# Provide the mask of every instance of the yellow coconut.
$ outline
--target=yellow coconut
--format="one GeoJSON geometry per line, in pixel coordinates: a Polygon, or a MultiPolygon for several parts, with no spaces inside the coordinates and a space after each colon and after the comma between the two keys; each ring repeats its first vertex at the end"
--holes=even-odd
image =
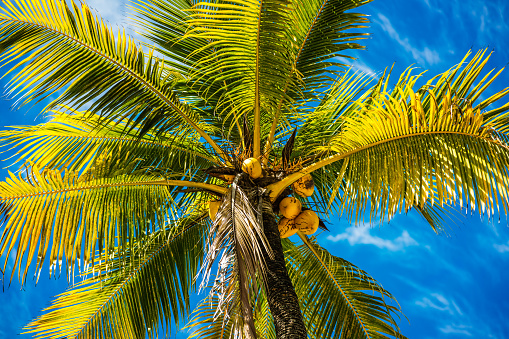
{"type": "Polygon", "coordinates": [[[308,174],[296,181],[292,186],[293,186],[293,190],[298,194],[303,197],[308,197],[312,195],[314,191],[314,183],[312,178],[310,174],[308,174]]]}
{"type": "Polygon", "coordinates": [[[262,176],[262,167],[259,161],[255,158],[249,158],[245,160],[244,161],[242,165],[242,171],[249,174],[250,177],[254,179],[258,178],[262,176]]]}
{"type": "Polygon", "coordinates": [[[314,211],[310,210],[305,210],[296,217],[295,221],[295,225],[298,230],[304,234],[310,235],[316,232],[318,228],[319,224],[319,217],[314,211]]]}
{"type": "Polygon", "coordinates": [[[209,201],[209,216],[212,221],[216,220],[215,219],[220,206],[221,206],[221,201],[217,200],[213,200],[209,201]]]}
{"type": "Polygon", "coordinates": [[[297,199],[293,197],[286,197],[281,201],[279,205],[279,209],[282,215],[286,218],[291,219],[295,219],[301,212],[302,206],[301,202],[297,199]]]}
{"type": "Polygon", "coordinates": [[[281,238],[285,238],[289,237],[293,235],[297,232],[297,228],[295,226],[295,220],[290,219],[286,218],[281,218],[278,224],[278,228],[280,235],[281,238]]]}

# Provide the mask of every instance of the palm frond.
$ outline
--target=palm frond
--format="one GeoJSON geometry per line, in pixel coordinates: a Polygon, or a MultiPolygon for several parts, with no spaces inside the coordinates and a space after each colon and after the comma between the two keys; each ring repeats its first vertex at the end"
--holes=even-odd
{"type": "MultiPolygon", "coordinates": [[[[243,338],[242,333],[243,325],[241,307],[240,303],[228,305],[228,309],[231,313],[223,312],[219,312],[222,303],[217,296],[208,296],[200,302],[200,304],[192,311],[192,317],[186,327],[191,331],[189,338],[220,339],[232,339],[243,338]]],[[[230,293],[238,293],[238,289],[232,286],[230,293]]],[[[239,297],[229,299],[239,301],[239,297]]]]}
{"type": "Polygon", "coordinates": [[[373,78],[362,73],[356,72],[349,69],[337,79],[323,95],[323,97],[318,106],[299,116],[303,123],[298,130],[298,137],[296,140],[293,155],[293,159],[304,158],[308,156],[316,156],[320,147],[329,144],[330,140],[336,136],[342,131],[344,121],[343,117],[356,115],[361,107],[359,103],[364,101],[370,96],[371,92],[367,86],[373,81],[373,78]],[[322,127],[327,125],[327,129],[322,127]]]}
{"type": "Polygon", "coordinates": [[[32,6],[23,1],[7,0],[0,14],[0,47],[3,63],[18,62],[7,74],[17,71],[10,83],[10,91],[23,93],[25,103],[37,98],[44,99],[60,90],[65,89],[58,99],[52,102],[48,109],[64,103],[77,109],[86,103],[90,104],[90,111],[95,113],[100,112],[105,119],[116,121],[119,117],[129,120],[132,128],[139,127],[140,136],[154,128],[166,132],[176,128],[185,129],[190,133],[203,138],[219,155],[224,156],[219,148],[208,133],[214,133],[202,118],[186,104],[181,102],[165,80],[163,62],[154,57],[151,51],[147,58],[131,37],[126,37],[124,32],[119,32],[115,41],[115,35],[103,21],[93,15],[88,6],[82,3],[81,10],[72,0],[70,9],[66,1],[60,0],[56,1],[40,0],[36,6],[32,6]],[[24,53],[16,53],[21,49],[24,53]]]}
{"type": "MultiPolygon", "coordinates": [[[[296,8],[296,15],[298,19],[292,28],[294,43],[296,48],[292,57],[294,64],[294,72],[301,75],[305,85],[305,90],[309,92],[324,88],[329,81],[337,77],[338,72],[346,66],[337,61],[337,57],[349,57],[343,54],[346,49],[360,49],[364,47],[355,42],[364,38],[369,34],[360,32],[354,30],[367,28],[368,19],[365,15],[349,11],[372,1],[370,0],[350,0],[346,1],[336,0],[315,0],[313,1],[302,1],[296,8]]],[[[298,93],[299,89],[292,89],[292,92],[298,93]]]]}
{"type": "Polygon", "coordinates": [[[205,148],[200,142],[185,134],[176,132],[170,135],[151,130],[141,137],[136,136],[136,130],[126,134],[128,127],[125,122],[118,122],[105,125],[100,116],[86,112],[75,112],[71,114],[59,111],[53,111],[53,117],[49,122],[34,126],[13,126],[10,130],[0,131],[0,144],[18,151],[12,156],[17,158],[16,162],[33,162],[40,168],[54,169],[63,167],[80,172],[95,164],[97,158],[106,156],[113,157],[112,163],[120,162],[115,166],[127,168],[130,163],[132,170],[156,166],[164,168],[172,168],[176,172],[186,173],[190,167],[198,167],[205,168],[219,163],[205,148]]]}
{"type": "MultiPolygon", "coordinates": [[[[38,246],[36,272],[38,276],[46,255],[50,252],[50,274],[60,272],[65,257],[68,269],[74,275],[75,264],[87,266],[95,264],[93,254],[98,250],[105,253],[105,261],[118,245],[121,249],[128,243],[132,243],[134,239],[157,230],[173,215],[178,215],[179,205],[174,203],[175,192],[169,186],[186,186],[207,187],[206,184],[186,182],[148,174],[135,175],[101,176],[101,169],[95,169],[78,177],[77,172],[48,170],[41,172],[36,168],[27,168],[28,173],[17,177],[13,174],[0,184],[0,215],[4,218],[3,233],[0,242],[0,253],[8,258],[11,251],[16,250],[15,264],[11,277],[19,270],[19,279],[23,283],[38,246]]],[[[2,270],[5,272],[7,259],[2,270]]]]}
{"type": "MultiPolygon", "coordinates": [[[[387,92],[387,79],[375,90],[356,115],[341,117],[342,129],[327,145],[314,149],[331,155],[289,176],[281,182],[268,187],[275,192],[307,173],[314,172],[314,178],[320,188],[320,193],[316,198],[325,200],[338,189],[341,193],[341,200],[336,200],[342,211],[346,211],[349,217],[357,221],[362,219],[366,210],[370,205],[371,217],[389,218],[397,212],[406,211],[417,205],[424,206],[428,202],[441,205],[458,203],[460,208],[467,207],[492,216],[502,206],[507,210],[508,204],[507,167],[509,159],[508,145],[497,136],[501,133],[494,129],[504,117],[488,117],[466,97],[474,98],[476,94],[468,91],[486,60],[480,51],[459,75],[462,80],[453,79],[459,68],[438,77],[438,85],[433,86],[429,83],[415,93],[412,88],[416,78],[410,76],[411,69],[404,73],[393,91],[387,92]]],[[[491,102],[509,93],[507,88],[485,100],[491,102]]]]}
{"type": "Polygon", "coordinates": [[[263,1],[239,0],[231,2],[200,2],[195,5],[189,23],[190,29],[185,38],[195,39],[208,39],[208,44],[192,53],[200,53],[206,50],[213,50],[194,64],[195,71],[190,80],[205,99],[215,97],[217,111],[235,115],[234,120],[238,120],[246,114],[250,115],[254,133],[254,148],[256,157],[260,152],[260,129],[266,119],[272,116],[272,108],[282,94],[286,77],[291,71],[292,66],[285,61],[290,40],[287,36],[287,29],[292,23],[293,4],[288,1],[277,0],[263,1]],[[273,67],[276,62],[277,67],[273,67]]]}
{"type": "Polygon", "coordinates": [[[270,309],[264,290],[260,289],[257,294],[256,299],[254,310],[255,324],[258,338],[276,339],[275,327],[273,322],[273,318],[271,314],[270,309]]]}
{"type": "Polygon", "coordinates": [[[116,249],[117,256],[106,263],[102,261],[103,254],[96,257],[98,264],[95,269],[103,273],[94,276],[91,271],[83,272],[83,276],[92,275],[57,297],[43,314],[25,327],[25,333],[33,333],[39,338],[110,338],[114,337],[131,338],[158,338],[161,334],[158,329],[162,322],[164,332],[169,333],[173,322],[177,328],[181,319],[189,312],[189,296],[194,288],[194,279],[202,259],[207,225],[203,220],[198,220],[194,217],[180,220],[165,233],[161,231],[148,235],[145,240],[129,244],[125,252],[120,252],[120,248],[116,249]],[[128,264],[125,263],[124,258],[128,258],[128,264]]]}
{"type": "MultiPolygon", "coordinates": [[[[186,327],[192,331],[189,338],[211,338],[218,339],[243,338],[242,331],[244,324],[243,320],[241,316],[240,304],[230,306],[231,313],[219,312],[220,306],[220,301],[218,296],[208,296],[202,300],[192,313],[192,317],[186,327]]],[[[256,292],[256,300],[253,301],[254,307],[253,312],[255,320],[257,338],[276,339],[275,331],[273,321],[267,301],[264,293],[261,289],[256,292]]],[[[232,288],[231,293],[239,293],[238,288],[232,288]]],[[[237,301],[241,298],[230,298],[237,301]]]]}
{"type": "Polygon", "coordinates": [[[385,290],[372,278],[365,272],[343,259],[335,257],[302,234],[304,244],[296,246],[288,240],[284,242],[288,270],[300,302],[307,329],[312,338],[405,338],[399,331],[394,315],[400,313],[399,308],[389,305],[388,302],[395,302],[393,296],[385,290]]]}
{"type": "Polygon", "coordinates": [[[141,34],[156,44],[155,49],[169,60],[166,62],[173,68],[180,71],[182,75],[186,78],[192,69],[192,65],[212,51],[204,48],[209,42],[207,38],[193,38],[187,37],[183,39],[187,31],[192,27],[188,21],[191,20],[192,8],[198,2],[193,0],[174,2],[170,2],[162,0],[135,0],[130,7],[133,13],[132,16],[137,26],[142,29],[141,34]],[[200,54],[194,52],[199,49],[204,49],[200,54]]]}

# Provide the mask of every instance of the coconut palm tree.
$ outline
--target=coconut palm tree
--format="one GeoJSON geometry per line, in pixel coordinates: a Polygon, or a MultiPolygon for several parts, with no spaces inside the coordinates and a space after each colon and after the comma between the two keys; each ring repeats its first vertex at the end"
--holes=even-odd
{"type": "Polygon", "coordinates": [[[63,268],[73,285],[24,330],[41,338],[130,338],[157,337],[186,321],[194,336],[206,338],[404,338],[396,324],[400,311],[392,295],[361,269],[321,247],[314,237],[309,237],[332,212],[346,215],[352,223],[365,219],[387,221],[397,213],[416,209],[438,233],[453,205],[491,215],[508,207],[509,166],[507,104],[494,108],[490,106],[509,92],[509,88],[480,101],[480,97],[500,72],[479,77],[490,56],[484,50],[464,58],[458,65],[418,86],[423,76],[409,67],[391,86],[389,71],[376,81],[336,61],[349,49],[359,49],[367,19],[353,10],[370,0],[285,0],[251,1],[138,0],[132,4],[133,19],[149,43],[138,43],[122,30],[115,32],[84,4],[60,0],[5,0],[0,17],[0,44],[3,65],[10,68],[9,93],[18,96],[20,105],[45,100],[49,119],[40,125],[13,127],[0,133],[1,143],[14,151],[18,171],[0,184],[0,214],[3,220],[0,255],[15,258],[10,270],[3,264],[6,281],[17,275],[22,284],[30,271],[38,278],[44,263],[49,261],[50,275],[59,275],[63,268]],[[191,312],[190,296],[197,288],[208,289],[207,297],[191,312]]]}

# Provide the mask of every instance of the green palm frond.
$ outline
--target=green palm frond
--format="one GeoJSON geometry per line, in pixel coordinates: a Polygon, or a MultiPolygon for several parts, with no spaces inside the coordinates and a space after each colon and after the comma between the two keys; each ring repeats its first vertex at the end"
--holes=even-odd
{"type": "Polygon", "coordinates": [[[349,69],[337,79],[323,95],[323,98],[317,107],[299,116],[304,123],[298,129],[297,137],[295,145],[293,149],[293,158],[305,158],[308,156],[316,156],[319,148],[329,143],[330,139],[334,137],[341,132],[344,121],[341,117],[356,115],[360,107],[359,102],[365,101],[372,92],[365,88],[374,80],[370,77],[358,72],[353,72],[349,69]],[[329,126],[326,129],[322,126],[329,126]]]}
{"type": "Polygon", "coordinates": [[[276,334],[272,316],[271,314],[269,305],[264,290],[260,289],[257,294],[256,301],[254,304],[254,311],[255,323],[257,334],[259,338],[272,339],[276,339],[276,334]]]}
{"type": "MultiPolygon", "coordinates": [[[[114,253],[116,246],[124,247],[128,243],[132,243],[134,239],[159,229],[169,218],[178,214],[180,206],[173,200],[177,193],[168,186],[193,185],[193,184],[154,175],[126,175],[102,177],[99,169],[78,176],[76,172],[66,171],[47,170],[40,173],[37,168],[29,168],[24,176],[12,175],[0,184],[0,215],[6,219],[0,244],[0,253],[8,258],[11,251],[16,251],[16,259],[12,275],[18,269],[20,281],[24,282],[28,268],[37,252],[37,274],[39,274],[47,253],[50,252],[50,273],[60,271],[65,257],[69,269],[73,272],[77,262],[87,266],[95,264],[93,255],[96,250],[106,253],[105,261],[110,253],[114,253]]],[[[205,186],[199,183],[195,186],[205,186]]],[[[5,272],[6,260],[3,270],[5,272]]]]}
{"type": "Polygon", "coordinates": [[[126,132],[129,128],[125,121],[107,124],[101,121],[101,116],[87,112],[76,112],[70,113],[58,111],[53,111],[53,117],[49,122],[34,126],[13,126],[11,130],[0,131],[0,143],[17,151],[15,155],[18,162],[33,162],[40,168],[46,167],[53,169],[64,167],[70,170],[85,170],[94,164],[96,159],[102,156],[113,157],[112,163],[119,162],[116,166],[127,168],[129,163],[133,169],[144,168],[157,165],[164,168],[174,168],[174,171],[185,172],[192,167],[200,167],[204,168],[217,164],[217,160],[209,154],[202,144],[184,133],[175,132],[170,135],[151,130],[139,138],[136,131],[126,132]]]}
{"type": "Polygon", "coordinates": [[[291,65],[286,62],[286,58],[290,41],[287,35],[287,28],[293,21],[293,3],[281,0],[258,1],[246,0],[224,2],[201,2],[196,4],[191,15],[192,19],[188,22],[191,27],[186,36],[192,39],[208,39],[210,43],[194,52],[199,53],[208,50],[213,50],[194,64],[195,70],[191,76],[193,87],[198,89],[204,98],[218,96],[216,108],[219,112],[232,112],[236,121],[245,114],[249,113],[252,118],[254,154],[255,158],[260,155],[260,129],[267,116],[273,116],[272,109],[282,94],[287,75],[291,72],[291,65]]]}
{"type": "MultiPolygon", "coordinates": [[[[191,319],[185,328],[192,330],[188,338],[220,339],[241,338],[241,331],[243,324],[241,315],[240,304],[228,305],[228,310],[232,313],[218,312],[221,302],[218,296],[208,296],[200,302],[200,304],[193,310],[191,319]]],[[[238,293],[238,289],[232,287],[231,294],[238,293]]],[[[241,298],[230,298],[234,300],[238,300],[241,298]]]]}
{"type": "Polygon", "coordinates": [[[392,295],[381,287],[378,283],[365,272],[345,260],[334,256],[303,235],[304,245],[296,246],[288,240],[284,242],[288,270],[301,304],[305,323],[311,338],[387,338],[391,337],[404,338],[399,332],[394,316],[400,312],[399,308],[387,304],[395,301],[392,295]]]}
{"type": "Polygon", "coordinates": [[[296,8],[298,21],[296,27],[292,25],[293,36],[297,49],[292,59],[295,69],[302,76],[307,92],[325,87],[327,82],[334,79],[330,75],[339,74],[333,67],[344,68],[344,64],[337,62],[337,57],[350,57],[343,54],[346,49],[360,49],[364,47],[354,42],[366,37],[368,33],[351,32],[357,29],[364,29],[369,21],[365,15],[348,11],[368,3],[373,0],[350,0],[346,1],[338,0],[315,0],[313,1],[303,1],[296,8]]]}
{"type": "MultiPolygon", "coordinates": [[[[128,258],[127,264],[118,256],[106,263],[101,261],[103,256],[99,255],[95,258],[99,263],[95,269],[103,273],[89,277],[56,298],[43,314],[25,327],[25,333],[33,333],[39,338],[112,338],[143,338],[147,333],[150,338],[157,338],[164,335],[159,332],[160,323],[164,324],[163,328],[168,334],[173,322],[177,328],[180,321],[189,311],[189,295],[194,288],[194,279],[203,257],[203,249],[207,227],[205,222],[192,217],[181,220],[169,228],[166,234],[161,231],[151,234],[143,241],[139,241],[129,245],[122,256],[128,258]]],[[[83,272],[84,276],[93,272],[83,272]]]]}
{"type": "MultiPolygon", "coordinates": [[[[480,110],[483,104],[475,106],[468,98],[475,98],[477,94],[467,91],[487,60],[480,51],[459,75],[460,80],[452,78],[459,68],[438,77],[438,85],[429,84],[415,93],[412,89],[417,77],[411,77],[408,70],[401,77],[393,91],[387,92],[387,79],[382,83],[363,104],[357,115],[338,117],[342,122],[340,133],[330,138],[327,145],[315,148],[316,152],[331,156],[318,161],[283,180],[277,187],[283,187],[305,173],[314,172],[315,181],[320,188],[320,195],[315,199],[329,201],[340,191],[341,199],[335,200],[341,211],[346,211],[349,217],[357,221],[362,219],[366,210],[370,205],[371,217],[389,218],[397,212],[406,211],[417,205],[424,206],[428,202],[442,206],[458,204],[461,209],[467,207],[491,215],[502,206],[507,210],[508,204],[507,167],[509,159],[507,144],[497,136],[501,134],[494,129],[503,116],[489,118],[480,110]],[[463,93],[464,97],[459,97],[457,93],[463,93]]],[[[508,94],[509,90],[505,89],[482,102],[492,102],[508,94]]],[[[483,89],[478,86],[471,91],[483,89]]]]}
{"type": "Polygon", "coordinates": [[[130,120],[130,128],[139,127],[140,136],[152,128],[167,132],[175,128],[184,129],[198,137],[203,137],[218,154],[223,155],[221,150],[211,138],[209,132],[214,133],[197,113],[181,102],[165,80],[163,63],[150,53],[147,58],[130,37],[126,37],[124,32],[119,32],[117,37],[101,19],[94,17],[89,8],[83,3],[81,9],[72,1],[70,9],[64,0],[55,1],[43,0],[36,6],[29,5],[23,1],[7,0],[0,14],[0,47],[3,63],[18,62],[8,73],[17,71],[10,83],[10,92],[22,92],[25,103],[38,98],[46,98],[61,89],[65,89],[58,99],[49,104],[49,109],[63,103],[78,108],[88,102],[91,106],[89,111],[98,112],[105,118],[116,121],[120,118],[130,120]],[[24,53],[16,53],[21,49],[24,53]]]}
{"type": "MultiPolygon", "coordinates": [[[[202,338],[219,339],[242,338],[242,328],[244,324],[241,318],[240,304],[230,308],[232,313],[218,312],[220,302],[218,296],[208,296],[200,302],[200,304],[193,310],[192,317],[185,328],[192,330],[189,338],[202,338]]],[[[264,291],[259,290],[257,294],[253,312],[255,319],[256,332],[258,338],[271,339],[276,339],[275,331],[273,321],[264,291]]],[[[238,290],[233,289],[231,293],[238,293],[238,290]]]]}
{"type": "Polygon", "coordinates": [[[208,45],[209,42],[207,38],[189,38],[183,39],[186,33],[191,27],[188,22],[191,18],[191,10],[196,1],[189,0],[174,2],[170,2],[162,0],[140,0],[132,5],[130,9],[134,12],[132,15],[136,23],[142,30],[142,35],[156,44],[156,50],[163,55],[168,58],[167,63],[175,69],[180,71],[186,77],[192,69],[193,64],[208,54],[211,50],[205,49],[200,53],[196,53],[195,51],[208,45]]]}

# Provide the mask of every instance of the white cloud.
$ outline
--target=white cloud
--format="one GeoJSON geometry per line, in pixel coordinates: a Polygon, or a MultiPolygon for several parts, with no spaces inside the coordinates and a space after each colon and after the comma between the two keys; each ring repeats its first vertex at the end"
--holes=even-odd
{"type": "Polygon", "coordinates": [[[384,248],[393,251],[398,251],[402,250],[406,247],[418,245],[417,241],[415,241],[405,229],[401,235],[393,240],[385,239],[370,234],[370,228],[365,226],[357,227],[353,226],[348,228],[342,233],[338,234],[335,236],[330,235],[326,238],[333,242],[339,242],[337,241],[347,240],[350,245],[363,244],[373,245],[380,248],[384,248]]]}
{"type": "Polygon", "coordinates": [[[436,64],[440,62],[440,58],[438,52],[434,50],[430,50],[427,46],[422,50],[417,49],[410,43],[408,38],[402,38],[392,25],[389,19],[384,15],[379,13],[378,17],[381,21],[379,23],[382,29],[389,34],[389,36],[393,39],[400,45],[408,52],[412,54],[413,59],[419,63],[431,65],[436,64]]]}
{"type": "Polygon", "coordinates": [[[342,57],[337,57],[338,61],[344,64],[352,66],[353,70],[357,70],[374,77],[378,78],[375,71],[367,64],[357,59],[355,60],[349,59],[342,57]]]}
{"type": "Polygon", "coordinates": [[[446,312],[453,316],[463,316],[463,313],[457,304],[452,299],[448,299],[443,295],[439,293],[432,293],[428,296],[416,301],[415,304],[423,308],[432,308],[437,310],[446,312]]]}
{"type": "Polygon", "coordinates": [[[446,334],[463,334],[468,336],[472,336],[472,333],[468,330],[469,328],[470,330],[471,326],[460,325],[452,324],[453,325],[448,325],[442,328],[440,328],[440,331],[446,334]]]}
{"type": "Polygon", "coordinates": [[[509,252],[509,241],[505,244],[495,244],[493,245],[496,250],[501,253],[509,252]]]}

